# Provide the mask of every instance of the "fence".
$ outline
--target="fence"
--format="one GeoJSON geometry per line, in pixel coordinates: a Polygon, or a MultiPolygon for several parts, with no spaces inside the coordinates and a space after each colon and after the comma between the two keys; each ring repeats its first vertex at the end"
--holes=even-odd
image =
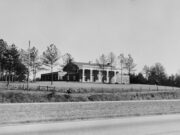
{"type": "Polygon", "coordinates": [[[56,91],[56,87],[44,86],[38,86],[38,90],[41,90],[39,91],[44,90],[46,89],[46,91],[56,91]]]}
{"type": "Polygon", "coordinates": [[[1,83],[0,85],[0,89],[3,90],[24,90],[39,91],[56,91],[56,87],[54,86],[55,87],[47,86],[32,86],[28,88],[30,89],[27,89],[27,85],[25,84],[12,84],[8,85],[4,83],[1,83]]]}
{"type": "MultiPolygon", "coordinates": [[[[60,86],[50,86],[46,85],[46,86],[42,84],[44,86],[38,85],[38,83],[30,85],[29,89],[27,89],[27,84],[11,83],[7,88],[7,84],[5,83],[0,82],[0,90],[21,90],[38,91],[54,91],[62,93],[66,93],[67,91],[71,91],[71,93],[109,93],[126,92],[150,92],[157,91],[155,92],[172,91],[180,91],[180,88],[174,87],[167,87],[155,85],[146,85],[148,86],[140,85],[127,85],[129,86],[123,85],[118,85],[120,87],[117,87],[117,85],[106,85],[102,85],[102,87],[96,86],[96,83],[94,86],[90,85],[89,87],[84,87],[84,83],[82,86],[78,86],[78,88],[75,82],[74,85],[75,86],[70,85],[64,86],[58,85],[60,86]]],[[[86,85],[88,85],[87,83],[86,85]]]]}

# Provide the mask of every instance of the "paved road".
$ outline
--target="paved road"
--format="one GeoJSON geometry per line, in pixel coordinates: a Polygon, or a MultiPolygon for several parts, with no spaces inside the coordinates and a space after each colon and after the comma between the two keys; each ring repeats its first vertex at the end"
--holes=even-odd
{"type": "Polygon", "coordinates": [[[148,116],[139,117],[121,118],[107,119],[91,120],[73,121],[65,122],[60,122],[35,124],[15,125],[8,125],[0,126],[0,135],[180,135],[180,114],[172,114],[174,115],[170,115],[148,116]]]}

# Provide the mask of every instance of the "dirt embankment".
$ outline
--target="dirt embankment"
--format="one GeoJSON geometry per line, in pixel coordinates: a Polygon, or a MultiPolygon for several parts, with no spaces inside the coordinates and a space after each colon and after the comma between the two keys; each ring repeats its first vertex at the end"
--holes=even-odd
{"type": "Polygon", "coordinates": [[[137,92],[113,92],[109,93],[111,92],[105,93],[107,92],[97,93],[77,93],[69,92],[71,93],[51,92],[40,92],[34,91],[12,90],[7,91],[3,90],[5,91],[0,91],[0,103],[22,103],[41,102],[71,102],[90,101],[113,101],[132,100],[151,100],[170,99],[180,99],[180,92],[176,91],[161,91],[137,92]]]}

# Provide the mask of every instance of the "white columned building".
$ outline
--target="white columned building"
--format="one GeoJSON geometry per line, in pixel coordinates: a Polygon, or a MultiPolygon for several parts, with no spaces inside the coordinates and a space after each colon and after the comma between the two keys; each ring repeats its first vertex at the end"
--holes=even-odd
{"type": "MultiPolygon", "coordinates": [[[[93,63],[74,62],[70,64],[68,69],[70,70],[69,73],[65,71],[61,71],[53,72],[53,77],[55,81],[78,81],[83,82],[104,83],[116,83],[129,84],[130,81],[129,76],[130,75],[125,74],[121,74],[121,70],[118,69],[114,67],[108,66],[110,65],[101,66],[97,64],[93,63]],[[72,67],[72,71],[71,69],[72,67]]],[[[44,81],[50,81],[52,76],[51,73],[41,74],[41,80],[44,81]]],[[[67,66],[68,68],[68,65],[67,66]]]]}
{"type": "Polygon", "coordinates": [[[108,65],[103,67],[105,68],[100,68],[100,66],[94,63],[88,63],[78,62],[74,62],[74,64],[75,64],[79,67],[80,77],[81,82],[92,82],[103,83],[101,82],[110,83],[108,82],[114,83],[118,83],[129,84],[130,80],[129,82],[129,75],[125,74],[121,74],[123,75],[121,76],[120,72],[122,72],[114,67],[108,66],[108,65]]]}

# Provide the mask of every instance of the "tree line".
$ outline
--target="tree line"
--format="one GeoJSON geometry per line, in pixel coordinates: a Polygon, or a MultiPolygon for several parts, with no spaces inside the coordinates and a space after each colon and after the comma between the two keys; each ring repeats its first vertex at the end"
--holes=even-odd
{"type": "Polygon", "coordinates": [[[0,39],[0,81],[6,81],[8,86],[10,82],[19,81],[19,82],[24,81],[29,81],[29,76],[32,75],[33,77],[32,81],[36,81],[37,77],[36,76],[39,71],[46,70],[50,70],[52,75],[51,84],[53,84],[53,71],[55,66],[60,66],[61,68],[68,64],[68,63],[73,61],[71,54],[67,53],[63,55],[60,54],[60,52],[56,46],[57,45],[51,44],[49,45],[44,52],[40,55],[38,49],[34,46],[30,47],[26,50],[22,49],[18,49],[16,45],[15,44],[9,45],[2,39],[0,39]],[[58,61],[61,57],[63,60],[63,64],[58,63],[58,61]]]}
{"type": "Polygon", "coordinates": [[[11,81],[28,81],[29,75],[32,74],[33,76],[33,81],[35,81],[37,72],[41,71],[42,70],[48,70],[47,66],[48,67],[51,69],[51,73],[53,71],[53,67],[56,66],[57,62],[60,57],[60,55],[57,48],[54,44],[52,44],[49,46],[47,48],[43,53],[41,56],[40,56],[37,48],[33,46],[33,47],[26,50],[20,49],[19,51],[15,44],[9,45],[2,39],[0,39],[0,80],[3,81],[7,81],[7,84],[8,86],[11,81]]]}
{"type": "MultiPolygon", "coordinates": [[[[52,74],[55,66],[58,66],[62,68],[66,66],[68,64],[74,62],[74,58],[68,53],[63,54],[65,55],[61,55],[60,52],[56,46],[57,45],[51,44],[49,45],[44,52],[40,55],[38,49],[34,46],[33,46],[26,50],[20,49],[19,50],[15,44],[9,45],[2,39],[0,39],[0,81],[7,81],[7,85],[8,84],[12,81],[28,81],[28,80],[30,73],[33,77],[33,81],[35,81],[37,77],[36,76],[39,71],[46,70],[50,70],[51,72],[52,77],[51,84],[53,84],[53,74],[52,74]],[[63,64],[59,65],[58,61],[61,57],[63,60],[63,64]]],[[[102,70],[102,76],[106,76],[105,75],[103,71],[104,70],[106,66],[110,66],[112,71],[114,67],[115,68],[118,68],[120,72],[121,75],[126,74],[130,75],[130,83],[149,84],[153,84],[171,86],[176,86],[180,87],[180,75],[177,74],[175,75],[168,76],[165,71],[165,69],[162,64],[158,63],[154,64],[155,65],[149,66],[145,65],[141,72],[137,74],[135,74],[136,69],[136,65],[133,58],[130,54],[128,56],[124,56],[124,54],[120,54],[117,56],[112,52],[111,51],[108,55],[102,54],[97,60],[96,58],[96,63],[102,70]]]]}
{"type": "Polygon", "coordinates": [[[134,73],[130,75],[130,81],[131,83],[140,84],[148,84],[170,86],[175,86],[180,87],[180,75],[178,74],[173,75],[173,74],[169,76],[168,75],[165,70],[165,67],[160,63],[155,63],[154,65],[150,66],[145,65],[140,73],[136,74],[134,73]]]}
{"type": "Polygon", "coordinates": [[[169,86],[173,86],[180,87],[180,74],[177,74],[168,76],[168,74],[167,74],[164,66],[160,63],[155,63],[154,65],[150,66],[145,65],[140,73],[135,73],[136,69],[136,65],[134,62],[134,60],[130,54],[126,57],[125,58],[124,54],[120,54],[120,55],[116,57],[114,53],[112,52],[108,54],[107,55],[103,54],[96,60],[100,67],[100,68],[105,69],[103,68],[107,65],[114,66],[120,70],[121,75],[124,74],[128,74],[130,77],[130,83],[133,84],[147,84],[158,85],[169,86]]]}
{"type": "MultiPolygon", "coordinates": [[[[103,78],[104,76],[105,78],[106,74],[104,71],[106,66],[110,66],[111,67],[111,71],[115,68],[120,70],[121,77],[124,73],[125,74],[131,75],[135,70],[136,64],[135,65],[134,60],[130,54],[126,57],[126,56],[123,55],[125,54],[119,54],[121,55],[117,56],[112,52],[111,51],[108,55],[103,54],[97,59],[96,60],[97,66],[98,64],[101,69],[101,74],[103,78]]],[[[112,78],[112,74],[110,74],[110,78],[112,78]]],[[[104,82],[104,79],[101,80],[104,82]]],[[[110,79],[109,82],[110,84],[110,79]]]]}
{"type": "MultiPolygon", "coordinates": [[[[34,46],[31,47],[26,50],[20,49],[18,50],[17,46],[15,44],[9,45],[2,39],[0,41],[0,80],[3,81],[7,81],[9,85],[10,81],[28,81],[30,73],[33,77],[33,82],[34,80],[35,82],[37,73],[42,70],[50,70],[51,72],[51,84],[53,84],[53,68],[56,66],[61,66],[61,68],[65,67],[68,64],[73,62],[74,60],[71,54],[67,53],[63,55],[60,55],[60,52],[57,47],[53,44],[49,45],[45,51],[40,56],[38,49],[34,46]],[[63,60],[63,64],[59,65],[58,61],[61,57],[63,60]]],[[[104,69],[106,65],[107,66],[111,66],[111,70],[112,69],[116,66],[116,62],[121,64],[121,72],[122,74],[124,69],[127,69],[129,75],[133,72],[136,65],[137,64],[134,64],[133,58],[129,54],[127,58],[126,56],[125,58],[123,54],[120,54],[117,59],[115,55],[113,52],[110,53],[108,55],[102,54],[96,61],[100,68],[104,69]]],[[[102,71],[102,76],[105,76],[103,70],[102,71]]]]}
{"type": "Polygon", "coordinates": [[[16,80],[20,81],[24,79],[27,72],[27,69],[25,65],[21,62],[20,58],[20,54],[17,48],[14,44],[10,45],[6,45],[8,44],[3,40],[1,38],[0,43],[0,79],[2,80],[6,80],[8,83],[9,85],[10,80],[12,81],[16,80]]]}

